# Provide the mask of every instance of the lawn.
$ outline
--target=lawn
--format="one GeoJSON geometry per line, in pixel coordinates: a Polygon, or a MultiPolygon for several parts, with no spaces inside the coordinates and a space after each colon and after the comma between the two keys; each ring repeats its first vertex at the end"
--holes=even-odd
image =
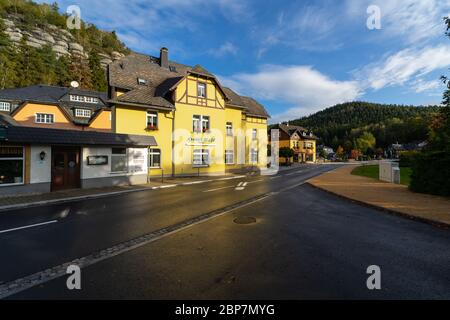
{"type": "MultiPolygon", "coordinates": [[[[378,179],[379,175],[379,166],[377,165],[368,165],[366,166],[360,166],[355,168],[351,173],[355,175],[363,176],[375,179],[378,179]]],[[[411,170],[411,168],[407,167],[401,167],[400,170],[400,178],[401,184],[406,185],[408,186],[410,182],[411,170]]]]}

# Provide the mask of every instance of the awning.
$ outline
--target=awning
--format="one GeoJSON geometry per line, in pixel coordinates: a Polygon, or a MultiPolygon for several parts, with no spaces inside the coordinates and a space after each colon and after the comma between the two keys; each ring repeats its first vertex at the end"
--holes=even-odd
{"type": "Polygon", "coordinates": [[[15,143],[37,144],[54,145],[89,146],[113,146],[138,147],[157,146],[154,136],[134,135],[109,133],[92,131],[84,131],[57,129],[38,128],[34,127],[16,126],[0,126],[0,142],[15,143]]]}

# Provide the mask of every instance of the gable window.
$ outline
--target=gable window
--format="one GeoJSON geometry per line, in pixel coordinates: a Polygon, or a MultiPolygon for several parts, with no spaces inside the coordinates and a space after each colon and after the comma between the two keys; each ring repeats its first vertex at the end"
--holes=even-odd
{"type": "Polygon", "coordinates": [[[0,111],[8,111],[8,113],[11,109],[11,104],[8,102],[0,102],[0,111]]]}
{"type": "Polygon", "coordinates": [[[198,97],[202,98],[206,98],[206,84],[204,83],[198,83],[197,86],[197,93],[198,97]]]}
{"type": "Polygon", "coordinates": [[[91,110],[85,109],[75,109],[75,116],[77,117],[81,117],[90,118],[91,116],[91,110]]]}
{"type": "Polygon", "coordinates": [[[193,154],[193,166],[195,167],[199,167],[208,166],[210,162],[209,157],[209,150],[207,149],[194,149],[193,154]]]}
{"type": "Polygon", "coordinates": [[[17,184],[22,184],[24,179],[24,152],[23,147],[5,146],[0,146],[0,187],[3,186],[17,184]]]}
{"type": "Polygon", "coordinates": [[[225,164],[234,164],[234,151],[232,150],[225,150],[225,164]]]}
{"type": "Polygon", "coordinates": [[[128,165],[127,156],[127,149],[125,148],[112,148],[111,161],[111,172],[113,173],[122,172],[126,172],[127,170],[128,165]]]}
{"type": "Polygon", "coordinates": [[[147,80],[146,80],[142,78],[138,78],[138,84],[141,85],[146,85],[147,84],[147,80]]]}
{"type": "Polygon", "coordinates": [[[250,162],[253,163],[258,163],[258,150],[256,149],[251,149],[250,158],[250,162]]]}
{"type": "Polygon", "coordinates": [[[252,129],[252,140],[257,140],[257,129],[252,129]]]}
{"type": "Polygon", "coordinates": [[[161,166],[161,151],[162,150],[158,149],[149,148],[148,159],[148,167],[151,168],[160,168],[161,166]]]}
{"type": "Polygon", "coordinates": [[[146,118],[147,124],[147,129],[152,130],[157,130],[158,126],[158,113],[153,111],[148,111],[147,114],[146,118]]]}
{"type": "Polygon", "coordinates": [[[89,103],[96,104],[98,103],[98,98],[94,97],[78,95],[75,95],[71,94],[70,96],[69,94],[70,100],[70,101],[77,102],[89,103]]]}
{"type": "Polygon", "coordinates": [[[232,124],[231,122],[227,122],[226,125],[226,135],[229,136],[233,136],[233,129],[232,124]]]}
{"type": "Polygon", "coordinates": [[[54,122],[54,115],[52,114],[36,113],[35,117],[35,121],[36,123],[53,124],[54,122]]]}

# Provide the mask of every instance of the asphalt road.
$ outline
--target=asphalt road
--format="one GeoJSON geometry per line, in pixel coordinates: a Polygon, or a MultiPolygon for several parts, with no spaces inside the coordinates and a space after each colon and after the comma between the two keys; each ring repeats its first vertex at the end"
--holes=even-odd
{"type": "Polygon", "coordinates": [[[55,219],[59,222],[28,229],[0,234],[0,280],[6,282],[86,255],[90,253],[219,208],[262,194],[270,193],[269,197],[171,235],[152,243],[92,265],[82,270],[82,291],[67,291],[65,276],[22,292],[10,298],[133,298],[164,299],[279,299],[424,298],[450,298],[450,233],[425,224],[390,215],[343,200],[305,185],[284,189],[330,168],[326,166],[309,166],[288,171],[274,177],[249,177],[239,180],[228,180],[168,189],[148,191],[60,205],[20,210],[0,215],[0,230],[55,219]],[[382,289],[373,291],[366,288],[366,268],[370,265],[379,265],[382,273],[382,289]],[[234,223],[236,217],[256,217],[256,223],[244,225],[234,223]],[[248,183],[243,190],[234,190],[237,184],[244,181],[248,183]]]}

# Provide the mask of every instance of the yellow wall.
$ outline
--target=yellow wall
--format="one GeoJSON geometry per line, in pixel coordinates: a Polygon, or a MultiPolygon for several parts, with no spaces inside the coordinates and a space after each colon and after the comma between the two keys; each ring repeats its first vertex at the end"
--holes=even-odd
{"type": "MultiPolygon", "coordinates": [[[[227,170],[238,169],[249,165],[251,147],[259,149],[259,160],[258,167],[266,167],[267,157],[267,120],[259,118],[245,118],[239,108],[225,108],[225,99],[222,93],[213,80],[200,79],[196,77],[190,76],[179,83],[175,91],[175,112],[158,111],[158,130],[146,130],[146,117],[147,109],[120,105],[115,105],[113,117],[115,126],[115,132],[133,134],[154,136],[161,152],[161,159],[164,175],[187,175],[204,174],[215,175],[224,174],[227,170]],[[211,164],[206,167],[196,168],[192,163],[194,149],[209,149],[211,164]],[[193,115],[210,116],[210,131],[203,133],[193,133],[193,115]],[[207,94],[205,99],[197,97],[197,81],[205,83],[207,87],[207,94]],[[234,165],[225,165],[225,150],[234,148],[234,165]],[[245,153],[241,157],[245,164],[238,164],[238,145],[245,146],[245,153]],[[234,134],[231,138],[226,136],[226,122],[232,122],[234,134]],[[258,140],[252,140],[252,128],[258,129],[258,140]],[[174,148],[172,153],[172,134],[174,148]]],[[[161,169],[150,169],[150,176],[161,176],[161,169]]]]}
{"type": "Polygon", "coordinates": [[[93,130],[104,131],[111,131],[111,111],[107,110],[102,110],[98,116],[92,121],[89,127],[89,129],[93,130]]]}

